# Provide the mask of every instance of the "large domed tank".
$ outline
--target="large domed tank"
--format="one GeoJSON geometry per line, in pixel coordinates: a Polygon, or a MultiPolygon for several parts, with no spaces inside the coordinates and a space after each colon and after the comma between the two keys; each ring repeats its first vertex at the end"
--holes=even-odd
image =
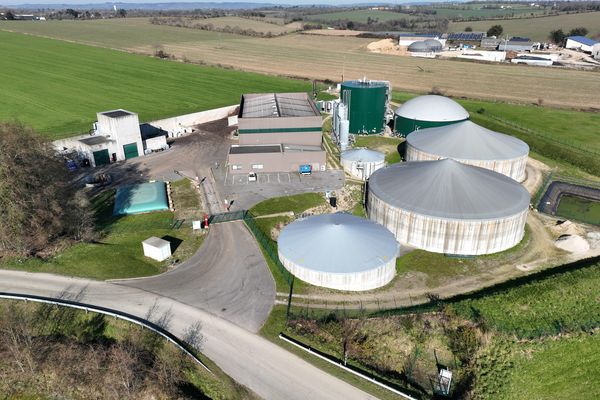
{"type": "Polygon", "coordinates": [[[428,39],[424,41],[424,43],[430,52],[438,52],[442,51],[443,47],[442,43],[437,40],[433,39],[428,39]]]}
{"type": "Polygon", "coordinates": [[[349,132],[353,134],[378,134],[383,132],[385,124],[385,113],[389,87],[387,82],[362,80],[342,82],[341,87],[340,96],[343,102],[348,105],[349,132]]]}
{"type": "Polygon", "coordinates": [[[421,129],[443,126],[463,121],[469,119],[469,114],[460,104],[449,98],[437,95],[426,95],[414,98],[406,102],[396,109],[394,118],[395,126],[395,131],[403,136],[407,136],[411,132],[421,129]]]}

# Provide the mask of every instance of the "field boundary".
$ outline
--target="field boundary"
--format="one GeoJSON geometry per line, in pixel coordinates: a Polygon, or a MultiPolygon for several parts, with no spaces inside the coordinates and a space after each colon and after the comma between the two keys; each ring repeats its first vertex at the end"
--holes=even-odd
{"type": "Polygon", "coordinates": [[[201,366],[207,371],[212,374],[212,372],[195,353],[188,344],[178,338],[173,334],[160,326],[148,320],[120,311],[108,308],[69,300],[52,298],[43,296],[4,292],[0,292],[0,298],[12,300],[28,301],[56,305],[78,309],[87,312],[91,311],[97,313],[110,316],[124,320],[146,328],[163,337],[189,356],[195,362],[201,366]]]}

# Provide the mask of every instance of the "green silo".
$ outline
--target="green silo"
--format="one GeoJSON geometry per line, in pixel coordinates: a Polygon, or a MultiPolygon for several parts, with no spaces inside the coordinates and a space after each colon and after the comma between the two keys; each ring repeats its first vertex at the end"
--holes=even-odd
{"type": "Polygon", "coordinates": [[[387,82],[377,81],[358,80],[342,82],[341,87],[340,96],[343,102],[348,105],[349,132],[353,134],[378,134],[383,132],[385,123],[385,118],[386,104],[388,97],[388,86],[387,82]]]}
{"type": "Polygon", "coordinates": [[[411,99],[396,109],[394,117],[394,131],[405,137],[412,132],[421,129],[437,127],[448,125],[469,119],[469,114],[460,104],[449,98],[437,95],[425,95],[411,99]]]}

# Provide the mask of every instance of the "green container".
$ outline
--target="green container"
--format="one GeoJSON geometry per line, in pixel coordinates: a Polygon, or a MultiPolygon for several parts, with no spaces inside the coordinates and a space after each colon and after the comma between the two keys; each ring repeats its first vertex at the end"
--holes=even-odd
{"type": "Polygon", "coordinates": [[[428,121],[406,118],[395,114],[394,127],[394,131],[405,137],[409,134],[416,130],[450,125],[455,123],[462,122],[466,120],[450,121],[428,121]]]}
{"type": "Polygon", "coordinates": [[[341,84],[341,90],[340,95],[342,99],[348,106],[349,128],[349,132],[353,134],[379,134],[383,132],[385,123],[385,113],[388,87],[384,82],[354,81],[346,81],[341,84]]]}

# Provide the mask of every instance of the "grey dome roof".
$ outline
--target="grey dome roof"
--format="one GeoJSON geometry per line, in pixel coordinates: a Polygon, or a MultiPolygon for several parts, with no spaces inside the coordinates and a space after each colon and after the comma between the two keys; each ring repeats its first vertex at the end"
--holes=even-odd
{"type": "Polygon", "coordinates": [[[469,114],[460,104],[449,98],[437,95],[424,95],[412,99],[406,102],[396,109],[395,114],[405,118],[424,121],[439,122],[448,122],[461,121],[469,118],[469,114]]]}
{"type": "Polygon", "coordinates": [[[424,41],[418,41],[414,42],[408,46],[408,51],[411,52],[426,52],[430,51],[429,47],[426,45],[424,41]]]}
{"type": "Polygon", "coordinates": [[[381,152],[373,150],[367,149],[353,149],[345,151],[341,154],[341,159],[359,162],[380,162],[385,160],[385,154],[381,152]]]}
{"type": "Polygon", "coordinates": [[[460,163],[451,159],[410,162],[397,164],[376,171],[369,179],[369,190],[378,198],[394,207],[426,216],[465,220],[496,219],[515,215],[526,210],[529,206],[530,196],[526,189],[509,177],[493,171],[460,163]]]}
{"type": "Polygon", "coordinates": [[[487,129],[468,120],[445,126],[422,129],[407,136],[407,143],[413,147],[423,152],[457,160],[507,160],[520,158],[529,155],[529,145],[517,138],[487,129]]]}
{"type": "Polygon", "coordinates": [[[286,259],[306,269],[335,274],[346,274],[360,272],[378,268],[387,263],[398,256],[399,246],[394,235],[384,227],[372,221],[347,214],[338,213],[312,216],[305,219],[295,221],[284,228],[280,234],[278,241],[278,250],[286,259]]]}
{"type": "Polygon", "coordinates": [[[437,40],[433,39],[428,39],[424,41],[424,44],[432,51],[440,51],[444,48],[443,47],[442,43],[437,40]]]}

